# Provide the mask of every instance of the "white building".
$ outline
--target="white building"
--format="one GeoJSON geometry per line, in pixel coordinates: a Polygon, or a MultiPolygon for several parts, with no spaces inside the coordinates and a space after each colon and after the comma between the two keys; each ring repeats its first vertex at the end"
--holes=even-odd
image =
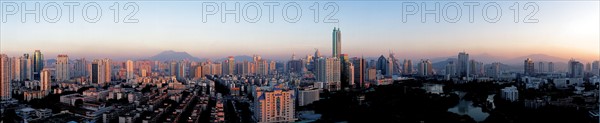
{"type": "Polygon", "coordinates": [[[506,100],[513,102],[518,100],[519,94],[519,93],[516,87],[514,86],[510,86],[512,87],[506,87],[502,89],[501,90],[501,97],[506,100]]]}
{"type": "Polygon", "coordinates": [[[565,89],[571,86],[579,86],[583,85],[583,79],[581,78],[560,78],[558,79],[554,79],[553,82],[556,88],[561,89],[565,89]]]}
{"type": "Polygon", "coordinates": [[[547,83],[547,80],[545,79],[533,77],[525,76],[526,77],[522,77],[521,80],[526,85],[526,89],[539,89],[542,85],[543,84],[547,83]]]}
{"type": "Polygon", "coordinates": [[[321,89],[308,89],[304,90],[299,90],[297,98],[298,102],[298,106],[304,106],[312,103],[319,100],[320,98],[319,94],[320,94],[321,89]]]}
{"type": "Polygon", "coordinates": [[[443,85],[441,84],[424,84],[423,87],[424,91],[425,89],[427,93],[435,94],[439,94],[444,93],[443,89],[443,85]]]}
{"type": "Polygon", "coordinates": [[[35,109],[28,107],[20,109],[16,110],[15,109],[15,113],[20,117],[26,122],[28,121],[41,119],[50,117],[51,115],[52,117],[52,110],[50,109],[35,109]]]}

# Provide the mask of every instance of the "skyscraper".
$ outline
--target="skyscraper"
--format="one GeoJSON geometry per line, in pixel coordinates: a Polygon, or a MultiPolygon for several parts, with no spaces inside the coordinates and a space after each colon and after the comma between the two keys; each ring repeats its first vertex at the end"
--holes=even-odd
{"type": "Polygon", "coordinates": [[[169,66],[169,70],[170,74],[168,75],[175,76],[176,76],[177,72],[177,67],[178,69],[177,62],[175,61],[171,61],[169,65],[171,66],[169,66]]]}
{"type": "Polygon", "coordinates": [[[535,71],[534,62],[531,58],[527,58],[524,62],[524,74],[527,75],[534,75],[535,71]]]}
{"type": "Polygon", "coordinates": [[[207,62],[204,63],[200,66],[202,66],[201,70],[202,68],[202,76],[207,75],[213,74],[211,73],[212,71],[212,63],[205,63],[207,62]]]}
{"type": "Polygon", "coordinates": [[[222,69],[222,64],[220,63],[212,63],[211,66],[211,75],[221,75],[223,74],[222,69]]]}
{"type": "Polygon", "coordinates": [[[110,59],[107,58],[103,59],[103,61],[105,65],[105,81],[107,82],[111,82],[112,76],[112,60],[110,59]]]}
{"type": "Polygon", "coordinates": [[[497,63],[493,63],[487,66],[486,71],[486,73],[487,77],[496,78],[498,78],[500,74],[500,63],[496,62],[497,63]]]}
{"type": "Polygon", "coordinates": [[[452,61],[448,62],[448,63],[445,68],[445,75],[448,77],[452,77],[456,76],[456,64],[452,61]]]}
{"type": "Polygon", "coordinates": [[[574,78],[580,78],[584,77],[584,65],[580,62],[573,59],[572,58],[569,62],[568,67],[568,73],[569,77],[574,78]]]}
{"type": "Polygon", "coordinates": [[[8,57],[4,54],[0,54],[0,99],[3,100],[8,100],[12,98],[11,82],[10,83],[9,75],[10,71],[9,70],[9,64],[8,57]]]}
{"type": "Polygon", "coordinates": [[[128,82],[129,80],[134,78],[134,62],[131,60],[127,60],[126,63],[126,73],[127,74],[126,77],[128,82]]]}
{"type": "Polygon", "coordinates": [[[377,70],[374,68],[368,68],[366,72],[366,81],[373,82],[376,80],[377,76],[377,70]]]}
{"type": "Polygon", "coordinates": [[[382,54],[378,59],[376,65],[376,69],[379,71],[381,71],[381,74],[384,75],[388,75],[389,70],[390,66],[389,68],[389,62],[387,58],[385,58],[382,54]]]}
{"type": "Polygon", "coordinates": [[[403,73],[404,75],[408,75],[412,74],[413,70],[413,67],[412,62],[409,58],[408,61],[406,58],[403,63],[403,73]]]}
{"type": "Polygon", "coordinates": [[[592,67],[591,63],[587,62],[589,63],[586,63],[585,68],[585,72],[591,72],[592,71],[592,67]]]}
{"type": "Polygon", "coordinates": [[[272,61],[269,62],[269,66],[268,71],[269,74],[276,74],[276,62],[272,60],[272,61]]]}
{"type": "Polygon", "coordinates": [[[41,71],[44,67],[44,60],[43,55],[40,50],[35,50],[33,58],[33,70],[34,80],[40,80],[40,75],[39,75],[41,71]]]}
{"type": "Polygon", "coordinates": [[[109,82],[110,82],[110,70],[108,66],[110,66],[110,63],[107,61],[111,61],[107,59],[96,59],[92,62],[91,69],[91,74],[90,79],[92,84],[97,84],[102,86],[109,82]]]}
{"type": "Polygon", "coordinates": [[[74,76],[77,77],[84,77],[88,76],[89,72],[88,67],[88,61],[84,58],[80,58],[82,59],[77,59],[75,60],[74,69],[74,76]]]}
{"type": "Polygon", "coordinates": [[[256,89],[254,101],[254,108],[253,106],[254,113],[254,117],[259,123],[276,122],[294,122],[295,120],[294,115],[295,117],[295,91],[283,86],[283,84],[279,84],[274,87],[270,88],[260,88],[256,89]]]}
{"type": "Polygon", "coordinates": [[[418,67],[418,75],[423,77],[428,76],[432,76],[433,74],[433,67],[431,61],[427,59],[428,60],[421,60],[421,62],[419,62],[418,67]]]}
{"type": "Polygon", "coordinates": [[[332,35],[333,39],[332,40],[333,45],[332,46],[333,51],[332,53],[332,57],[337,58],[338,58],[341,53],[342,53],[341,50],[342,50],[341,47],[341,32],[339,28],[335,29],[337,28],[334,27],[332,35]]]}
{"type": "Polygon", "coordinates": [[[340,58],[341,74],[341,79],[340,77],[341,82],[341,86],[345,88],[350,88],[353,86],[354,80],[354,66],[350,60],[348,54],[340,54],[340,58]]]}
{"type": "Polygon", "coordinates": [[[552,73],[554,72],[554,63],[553,62],[549,62],[548,64],[548,68],[547,72],[552,73]]]}
{"type": "Polygon", "coordinates": [[[592,74],[598,76],[596,75],[600,75],[599,72],[600,74],[600,61],[594,61],[592,64],[592,74]]]}
{"type": "Polygon", "coordinates": [[[315,65],[316,71],[315,75],[317,83],[318,82],[323,82],[328,84],[328,88],[327,89],[331,91],[338,91],[341,85],[340,80],[341,73],[340,68],[340,63],[339,59],[335,58],[324,58],[322,57],[318,59],[316,64],[315,65]]]}
{"type": "Polygon", "coordinates": [[[25,54],[20,58],[22,58],[21,60],[22,74],[23,80],[33,80],[33,62],[29,54],[25,54]]]}
{"type": "Polygon", "coordinates": [[[394,53],[390,51],[388,59],[389,63],[390,61],[389,66],[390,69],[389,70],[391,75],[399,75],[400,73],[400,68],[399,61],[396,57],[395,59],[395,55],[394,53]]]}
{"type": "Polygon", "coordinates": [[[545,62],[538,62],[538,73],[545,73],[546,71],[545,67],[546,67],[544,63],[545,62]]]}
{"type": "Polygon", "coordinates": [[[262,59],[258,59],[256,63],[256,75],[268,75],[268,65],[270,64],[267,64],[267,61],[262,59]]]}
{"type": "Polygon", "coordinates": [[[352,61],[353,61],[354,69],[354,86],[357,88],[362,88],[365,79],[366,67],[365,59],[361,58],[354,57],[352,61]]]}
{"type": "Polygon", "coordinates": [[[11,77],[13,81],[21,81],[23,80],[21,76],[23,74],[21,74],[22,72],[21,57],[14,57],[11,59],[12,65],[12,70],[11,68],[12,72],[11,70],[12,77],[11,77]]]}
{"type": "Polygon", "coordinates": [[[475,60],[470,60],[469,64],[469,68],[470,72],[468,72],[472,75],[479,76],[483,76],[485,71],[484,70],[483,63],[481,62],[479,62],[475,60]]]}
{"type": "Polygon", "coordinates": [[[287,67],[288,65],[287,71],[288,69],[288,73],[294,73],[299,74],[303,73],[303,68],[304,70],[303,65],[304,67],[302,60],[297,59],[293,59],[289,61],[288,60],[287,67]]]}
{"type": "Polygon", "coordinates": [[[203,71],[202,67],[203,69],[202,65],[197,65],[199,66],[194,67],[194,78],[197,78],[195,79],[199,78],[203,78],[204,74],[203,75],[203,71]]]}
{"type": "Polygon", "coordinates": [[[229,75],[233,75],[235,70],[235,58],[233,56],[229,56],[227,62],[227,69],[226,73],[229,75]]]}
{"type": "Polygon", "coordinates": [[[51,81],[50,70],[48,69],[43,69],[40,74],[40,89],[45,95],[49,94],[49,93],[51,90],[51,81]]]}
{"type": "Polygon", "coordinates": [[[469,54],[468,54],[465,52],[460,52],[458,55],[458,64],[456,64],[457,71],[457,75],[460,77],[465,77],[469,78],[469,54]]]}
{"type": "Polygon", "coordinates": [[[176,69],[176,78],[180,81],[184,81],[186,78],[188,74],[187,71],[188,66],[188,62],[184,60],[184,61],[177,62],[176,69]]]}
{"type": "Polygon", "coordinates": [[[70,74],[69,59],[67,55],[58,55],[56,65],[55,67],[56,71],[56,80],[59,81],[65,81],[70,79],[70,74]]]}

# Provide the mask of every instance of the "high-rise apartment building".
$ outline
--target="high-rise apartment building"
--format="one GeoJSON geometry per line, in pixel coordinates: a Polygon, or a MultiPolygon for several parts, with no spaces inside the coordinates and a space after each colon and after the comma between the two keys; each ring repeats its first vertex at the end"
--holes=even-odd
{"type": "Polygon", "coordinates": [[[288,88],[283,86],[283,84],[280,84],[273,87],[269,87],[263,88],[257,87],[255,94],[256,96],[254,102],[254,118],[260,123],[286,122],[295,122],[295,99],[296,99],[294,90],[288,88]]]}
{"type": "Polygon", "coordinates": [[[103,86],[104,85],[111,81],[111,66],[111,60],[109,59],[97,59],[93,61],[91,65],[91,72],[90,79],[92,84],[95,84],[103,86]]]}
{"type": "Polygon", "coordinates": [[[0,100],[8,100],[12,98],[12,94],[11,83],[9,76],[10,72],[9,66],[9,62],[10,62],[8,58],[5,54],[0,54],[0,100]]]}
{"type": "Polygon", "coordinates": [[[403,63],[403,73],[404,75],[408,75],[412,74],[413,70],[413,67],[412,62],[409,58],[408,61],[406,58],[403,63]]]}
{"type": "Polygon", "coordinates": [[[321,82],[327,83],[328,85],[328,89],[331,91],[336,91],[340,89],[341,80],[341,71],[340,60],[337,58],[324,58],[322,57],[318,59],[316,64],[315,65],[316,71],[315,75],[316,77],[316,81],[321,82]]]}
{"type": "Polygon", "coordinates": [[[67,55],[58,55],[57,60],[55,67],[56,71],[56,81],[65,81],[70,79],[70,64],[69,59],[67,55]]]}
{"type": "Polygon", "coordinates": [[[89,76],[89,70],[88,65],[89,67],[88,63],[89,64],[87,60],[84,58],[80,58],[82,59],[76,59],[75,62],[74,67],[73,65],[74,69],[74,77],[84,77],[89,76]]]}
{"type": "Polygon", "coordinates": [[[366,66],[365,59],[361,58],[354,57],[352,61],[354,66],[354,86],[358,88],[362,88],[365,80],[366,66]]]}
{"type": "Polygon", "coordinates": [[[263,59],[259,60],[256,63],[256,75],[268,75],[268,65],[266,60],[261,60],[263,59]]]}
{"type": "Polygon", "coordinates": [[[21,80],[33,80],[33,61],[29,54],[25,54],[21,57],[21,76],[23,79],[21,80]]]}
{"type": "Polygon", "coordinates": [[[599,72],[600,74],[600,61],[594,61],[592,64],[592,74],[597,76],[600,75],[599,72]]]}
{"type": "Polygon", "coordinates": [[[43,69],[40,74],[40,90],[46,95],[50,93],[51,89],[51,79],[50,70],[48,69],[43,69]]]}
{"type": "Polygon", "coordinates": [[[428,76],[432,76],[433,74],[433,67],[431,61],[427,59],[428,60],[421,60],[421,62],[419,62],[418,67],[418,75],[424,77],[428,76]]]}
{"type": "Polygon", "coordinates": [[[549,62],[548,64],[548,68],[547,72],[552,73],[554,72],[554,63],[553,62],[549,62]]]}
{"type": "Polygon", "coordinates": [[[127,81],[129,81],[134,78],[134,62],[131,60],[127,60],[126,63],[126,75],[127,81]]]}
{"type": "Polygon", "coordinates": [[[569,77],[574,78],[583,78],[584,76],[584,65],[580,62],[573,59],[572,58],[569,62],[568,67],[568,73],[569,77]]]}
{"type": "Polygon", "coordinates": [[[524,62],[524,74],[526,75],[530,75],[530,76],[535,74],[535,71],[534,62],[531,58],[527,58],[524,62]]]}
{"type": "Polygon", "coordinates": [[[545,73],[546,71],[546,67],[544,62],[538,62],[538,68],[537,69],[538,73],[545,73]]]}
{"type": "Polygon", "coordinates": [[[458,55],[458,60],[456,65],[457,71],[457,75],[460,77],[465,77],[469,78],[469,54],[468,54],[465,52],[460,52],[458,55]]]}

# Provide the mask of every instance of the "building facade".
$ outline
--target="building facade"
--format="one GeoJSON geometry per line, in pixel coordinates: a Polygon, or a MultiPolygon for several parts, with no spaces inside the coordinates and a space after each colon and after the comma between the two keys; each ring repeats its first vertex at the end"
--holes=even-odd
{"type": "Polygon", "coordinates": [[[70,79],[70,66],[69,59],[67,55],[58,55],[56,64],[55,69],[56,67],[56,80],[59,81],[65,81],[70,79]]]}

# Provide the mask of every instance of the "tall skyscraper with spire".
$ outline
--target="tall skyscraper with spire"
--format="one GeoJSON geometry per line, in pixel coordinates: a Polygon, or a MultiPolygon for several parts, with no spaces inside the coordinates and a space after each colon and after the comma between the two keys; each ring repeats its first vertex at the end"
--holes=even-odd
{"type": "Polygon", "coordinates": [[[341,32],[339,28],[336,28],[334,27],[332,39],[333,39],[332,42],[333,43],[332,48],[333,50],[332,57],[338,58],[341,53],[342,53],[341,50],[341,32]]]}

